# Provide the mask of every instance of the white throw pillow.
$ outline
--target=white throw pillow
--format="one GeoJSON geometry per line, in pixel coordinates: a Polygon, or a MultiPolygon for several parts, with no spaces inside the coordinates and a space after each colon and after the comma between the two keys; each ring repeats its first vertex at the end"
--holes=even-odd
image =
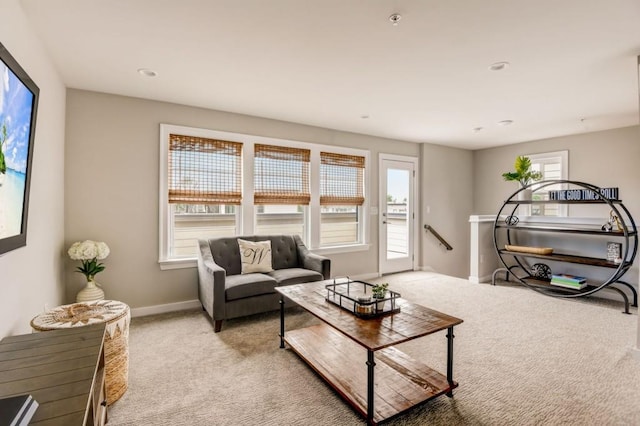
{"type": "Polygon", "coordinates": [[[238,243],[240,251],[242,274],[266,272],[270,272],[273,271],[272,265],[271,240],[254,242],[238,239],[238,243]]]}

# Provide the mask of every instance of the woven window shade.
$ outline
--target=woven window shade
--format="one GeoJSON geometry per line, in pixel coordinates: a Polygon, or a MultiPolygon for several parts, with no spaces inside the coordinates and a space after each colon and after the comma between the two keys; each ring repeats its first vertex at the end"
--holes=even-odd
{"type": "Polygon", "coordinates": [[[241,181],[241,165],[242,143],[218,140],[198,137],[170,134],[169,139],[169,174],[168,178],[169,198],[169,203],[206,204],[225,204],[240,205],[242,200],[241,181]]]}
{"type": "Polygon", "coordinates": [[[254,153],[254,204],[285,204],[308,205],[310,201],[309,174],[310,150],[259,144],[255,144],[254,153]]]}
{"type": "Polygon", "coordinates": [[[320,187],[320,205],[362,205],[364,202],[364,176],[365,158],[360,156],[321,152],[321,161],[320,174],[321,178],[320,187]]]}

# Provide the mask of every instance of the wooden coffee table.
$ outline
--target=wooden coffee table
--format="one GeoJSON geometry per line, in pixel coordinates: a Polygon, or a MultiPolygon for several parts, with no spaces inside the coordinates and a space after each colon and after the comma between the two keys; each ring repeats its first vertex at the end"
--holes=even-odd
{"type": "Polygon", "coordinates": [[[401,312],[376,318],[362,319],[326,300],[327,292],[325,286],[333,280],[279,287],[275,288],[281,295],[280,347],[284,348],[286,343],[345,399],[357,411],[367,419],[368,424],[376,424],[399,414],[416,405],[441,395],[453,396],[452,390],[459,385],[453,380],[453,327],[463,322],[462,320],[404,300],[398,299],[401,312]],[[447,328],[447,372],[446,376],[405,354],[393,346],[404,342],[440,331],[447,328]],[[285,309],[286,299],[294,302],[325,323],[301,329],[285,331],[285,309]]]}

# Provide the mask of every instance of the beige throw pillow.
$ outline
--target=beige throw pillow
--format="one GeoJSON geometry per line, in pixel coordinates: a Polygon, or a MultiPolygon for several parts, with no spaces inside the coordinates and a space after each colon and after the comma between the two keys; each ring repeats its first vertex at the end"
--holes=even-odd
{"type": "Polygon", "coordinates": [[[271,244],[271,240],[254,242],[238,239],[238,243],[240,251],[242,274],[266,272],[270,272],[273,271],[272,265],[271,244]]]}

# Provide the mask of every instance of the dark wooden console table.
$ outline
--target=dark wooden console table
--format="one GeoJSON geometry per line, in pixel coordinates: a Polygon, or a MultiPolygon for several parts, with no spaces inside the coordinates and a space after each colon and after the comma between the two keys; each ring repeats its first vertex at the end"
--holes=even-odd
{"type": "MultiPolygon", "coordinates": [[[[30,424],[48,426],[61,425],[104,425],[107,419],[104,347],[105,324],[100,324],[85,327],[6,337],[0,341],[0,398],[29,394],[36,400],[39,405],[30,424]]],[[[6,420],[10,423],[11,419],[0,419],[0,425],[6,420]]]]}

